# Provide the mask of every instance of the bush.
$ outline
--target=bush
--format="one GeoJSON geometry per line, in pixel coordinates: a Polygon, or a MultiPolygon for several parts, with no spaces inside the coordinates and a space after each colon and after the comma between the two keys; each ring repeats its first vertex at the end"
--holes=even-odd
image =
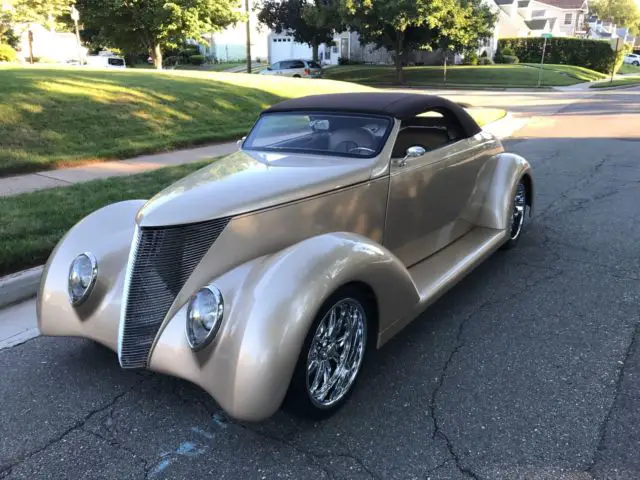
{"type": "Polygon", "coordinates": [[[189,58],[189,62],[194,65],[200,65],[204,64],[205,60],[205,56],[203,55],[191,55],[189,58]]]}
{"type": "Polygon", "coordinates": [[[486,56],[479,58],[479,65],[491,65],[494,63],[492,59],[486,56]]]}
{"type": "MultiPolygon", "coordinates": [[[[607,40],[601,40],[581,39],[565,37],[547,39],[544,62],[552,64],[560,64],[580,66],[610,75],[613,66],[616,70],[622,64],[622,60],[628,48],[624,48],[616,55],[607,40]]],[[[503,38],[498,41],[498,53],[505,55],[507,49],[511,49],[520,62],[531,63],[540,63],[544,41],[543,37],[528,37],[524,38],[503,38]]]]}
{"type": "Polygon", "coordinates": [[[352,60],[347,58],[341,57],[339,57],[338,62],[339,65],[356,65],[363,64],[363,62],[362,61],[352,60]]]}
{"type": "Polygon", "coordinates": [[[502,62],[500,63],[507,64],[518,64],[519,62],[519,60],[517,56],[513,55],[502,55],[502,62]]]}
{"type": "Polygon", "coordinates": [[[476,51],[473,50],[468,52],[464,55],[463,64],[468,65],[478,65],[478,56],[476,51]]]}
{"type": "Polygon", "coordinates": [[[185,48],[179,52],[179,56],[184,57],[185,59],[189,59],[193,56],[201,54],[200,53],[199,49],[196,47],[187,47],[185,48]]]}
{"type": "Polygon", "coordinates": [[[17,60],[17,54],[15,50],[9,45],[5,44],[0,44],[0,62],[13,62],[17,60]]]}

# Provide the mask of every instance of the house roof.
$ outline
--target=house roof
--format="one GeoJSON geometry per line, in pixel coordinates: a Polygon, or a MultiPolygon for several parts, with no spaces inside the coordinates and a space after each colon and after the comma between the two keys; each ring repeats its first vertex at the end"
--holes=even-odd
{"type": "Polygon", "coordinates": [[[531,0],[521,0],[519,1],[518,2],[518,8],[525,8],[529,5],[530,1],[531,0]]]}
{"type": "Polygon", "coordinates": [[[497,5],[506,5],[513,4],[515,0],[494,0],[497,5]]]}
{"type": "Polygon", "coordinates": [[[398,92],[373,92],[342,93],[313,95],[284,100],[267,109],[262,113],[304,111],[321,111],[375,114],[389,116],[402,120],[412,118],[424,112],[441,110],[448,111],[456,117],[467,135],[472,136],[481,130],[477,123],[461,105],[439,96],[398,92]]]}
{"type": "Polygon", "coordinates": [[[529,29],[534,30],[542,30],[546,27],[547,19],[536,19],[534,20],[526,20],[525,22],[529,29]]]}
{"type": "Polygon", "coordinates": [[[585,0],[535,0],[541,3],[563,9],[580,9],[585,4],[585,0]]]}

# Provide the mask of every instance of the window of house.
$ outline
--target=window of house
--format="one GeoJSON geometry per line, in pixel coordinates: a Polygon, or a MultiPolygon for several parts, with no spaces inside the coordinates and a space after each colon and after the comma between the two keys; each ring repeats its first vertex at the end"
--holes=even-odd
{"type": "Polygon", "coordinates": [[[532,12],[532,18],[536,18],[543,17],[545,14],[545,10],[535,10],[533,11],[532,12]]]}
{"type": "Polygon", "coordinates": [[[564,24],[566,25],[570,25],[572,22],[572,13],[568,13],[566,14],[565,15],[564,24]]]}

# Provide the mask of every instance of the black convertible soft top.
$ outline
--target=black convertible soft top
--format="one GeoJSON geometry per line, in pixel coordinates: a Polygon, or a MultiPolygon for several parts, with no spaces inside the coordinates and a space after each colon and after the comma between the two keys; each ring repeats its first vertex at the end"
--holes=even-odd
{"type": "Polygon", "coordinates": [[[475,121],[461,105],[439,96],[400,92],[358,92],[356,93],[343,93],[312,95],[285,100],[266,109],[263,113],[280,112],[311,111],[322,111],[375,114],[389,116],[402,120],[406,120],[428,111],[440,111],[444,110],[455,116],[468,137],[476,134],[482,130],[475,121]]]}

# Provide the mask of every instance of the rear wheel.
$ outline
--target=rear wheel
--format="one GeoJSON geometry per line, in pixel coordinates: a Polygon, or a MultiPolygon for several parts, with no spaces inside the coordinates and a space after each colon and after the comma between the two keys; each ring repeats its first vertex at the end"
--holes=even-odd
{"type": "Polygon", "coordinates": [[[294,77],[292,78],[300,78],[302,77],[298,74],[296,74],[292,76],[294,77]]]}
{"type": "Polygon", "coordinates": [[[511,222],[509,230],[509,239],[503,246],[504,249],[508,249],[513,247],[517,244],[523,229],[525,220],[527,203],[527,194],[526,187],[523,180],[521,179],[516,188],[515,194],[512,201],[512,213],[510,218],[511,222]]]}
{"type": "Polygon", "coordinates": [[[640,62],[638,61],[634,61],[633,64],[635,66],[640,66],[640,62]]]}
{"type": "Polygon", "coordinates": [[[369,300],[362,290],[354,286],[347,286],[337,291],[323,304],[314,321],[304,342],[285,402],[285,407],[299,415],[314,419],[326,418],[338,411],[346,402],[353,390],[361,370],[366,355],[369,338],[369,322],[372,317],[372,308],[369,300]]]}

